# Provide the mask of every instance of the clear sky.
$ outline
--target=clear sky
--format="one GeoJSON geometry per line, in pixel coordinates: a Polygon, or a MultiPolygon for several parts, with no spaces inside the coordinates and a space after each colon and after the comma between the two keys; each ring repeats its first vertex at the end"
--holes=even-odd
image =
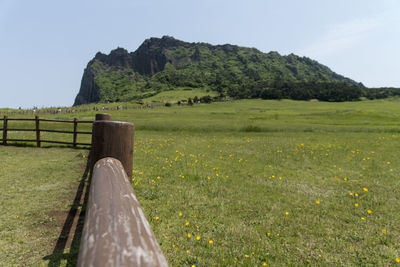
{"type": "Polygon", "coordinates": [[[399,63],[400,59],[400,0],[394,0],[200,0],[71,0],[65,1],[43,0],[0,0],[0,107],[24,107],[71,106],[79,89],[84,68],[98,51],[108,54],[112,49],[123,47],[132,52],[147,38],[169,35],[181,40],[191,42],[207,42],[213,44],[233,44],[257,48],[263,52],[276,51],[284,55],[292,53],[312,58],[329,67],[334,71],[371,87],[400,87],[399,63]]]}

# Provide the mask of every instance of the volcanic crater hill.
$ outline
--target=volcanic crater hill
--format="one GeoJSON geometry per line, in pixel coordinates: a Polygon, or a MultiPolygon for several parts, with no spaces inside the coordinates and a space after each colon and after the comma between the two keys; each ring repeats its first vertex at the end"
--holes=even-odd
{"type": "Polygon", "coordinates": [[[151,38],[144,41],[136,51],[130,52],[123,48],[112,50],[109,55],[98,52],[88,64],[84,71],[79,92],[73,106],[90,103],[103,102],[129,101],[148,97],[167,90],[198,88],[202,88],[238,98],[251,98],[265,96],[277,90],[283,91],[288,90],[289,84],[314,83],[338,83],[358,87],[363,86],[350,79],[335,73],[325,66],[307,57],[302,57],[292,54],[283,56],[276,52],[264,53],[256,49],[227,44],[223,45],[213,45],[205,43],[192,43],[181,41],[169,36],[165,36],[161,38],[151,38]]]}

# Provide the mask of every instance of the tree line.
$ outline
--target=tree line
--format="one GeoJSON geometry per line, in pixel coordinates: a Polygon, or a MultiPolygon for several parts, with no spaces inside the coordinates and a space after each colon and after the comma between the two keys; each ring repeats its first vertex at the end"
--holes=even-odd
{"type": "Polygon", "coordinates": [[[371,100],[374,99],[381,99],[396,96],[400,96],[400,88],[367,88],[360,85],[341,82],[301,82],[277,81],[270,84],[261,81],[245,85],[233,86],[227,89],[227,95],[231,97],[239,99],[246,98],[279,99],[307,100],[316,99],[322,101],[332,102],[357,101],[364,97],[371,100]]]}

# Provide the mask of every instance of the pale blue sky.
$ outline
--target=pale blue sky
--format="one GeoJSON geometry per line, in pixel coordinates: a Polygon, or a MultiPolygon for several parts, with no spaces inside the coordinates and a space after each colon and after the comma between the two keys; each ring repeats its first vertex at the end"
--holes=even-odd
{"type": "Polygon", "coordinates": [[[146,38],[168,35],[188,42],[207,42],[213,44],[223,44],[227,43],[258,48],[262,52],[277,51],[284,55],[292,53],[312,58],[329,67],[334,71],[371,87],[391,86],[400,87],[399,63],[400,59],[400,0],[252,0],[241,1],[231,0],[203,0],[199,1],[183,0],[108,0],[73,0],[65,1],[43,0],[0,0],[0,107],[71,106],[79,89],[82,74],[87,63],[99,51],[107,53],[119,46],[133,52],[146,38]]]}

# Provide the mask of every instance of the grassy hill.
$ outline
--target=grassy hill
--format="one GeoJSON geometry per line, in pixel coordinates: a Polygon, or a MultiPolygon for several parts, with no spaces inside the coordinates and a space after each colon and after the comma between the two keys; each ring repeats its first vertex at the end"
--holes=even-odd
{"type": "Polygon", "coordinates": [[[145,98],[169,90],[178,90],[184,88],[210,90],[222,95],[238,98],[255,98],[260,97],[268,99],[282,98],[301,99],[309,99],[316,98],[328,101],[340,101],[357,100],[361,95],[363,86],[350,79],[336,73],[325,66],[309,58],[297,56],[293,54],[283,56],[276,52],[264,53],[256,49],[227,44],[223,45],[213,45],[205,43],[190,43],[178,40],[168,36],[147,39],[135,52],[129,52],[121,47],[113,50],[107,55],[99,52],[88,64],[84,72],[80,90],[73,105],[78,105],[97,102],[117,102],[130,101],[145,98]]]}
{"type": "MultiPolygon", "coordinates": [[[[358,265],[391,266],[400,260],[399,228],[400,218],[399,195],[400,181],[398,175],[400,168],[400,129],[397,122],[400,118],[399,99],[335,103],[285,100],[280,101],[251,100],[206,104],[110,111],[114,120],[129,121],[135,123],[134,171],[132,175],[132,185],[165,255],[171,266],[249,266],[313,265],[317,266],[358,265]]],[[[95,111],[85,113],[46,115],[53,118],[58,116],[67,117],[94,118],[95,111]]],[[[10,262],[18,256],[8,253],[6,257],[0,258],[1,262],[10,262]]],[[[1,177],[11,177],[15,169],[5,168],[1,177]]],[[[1,205],[10,205],[9,199],[4,199],[1,205]]],[[[2,146],[3,152],[12,149],[2,146]]],[[[69,153],[68,149],[56,153],[69,153]]],[[[27,178],[35,175],[24,173],[27,178]]]]}

